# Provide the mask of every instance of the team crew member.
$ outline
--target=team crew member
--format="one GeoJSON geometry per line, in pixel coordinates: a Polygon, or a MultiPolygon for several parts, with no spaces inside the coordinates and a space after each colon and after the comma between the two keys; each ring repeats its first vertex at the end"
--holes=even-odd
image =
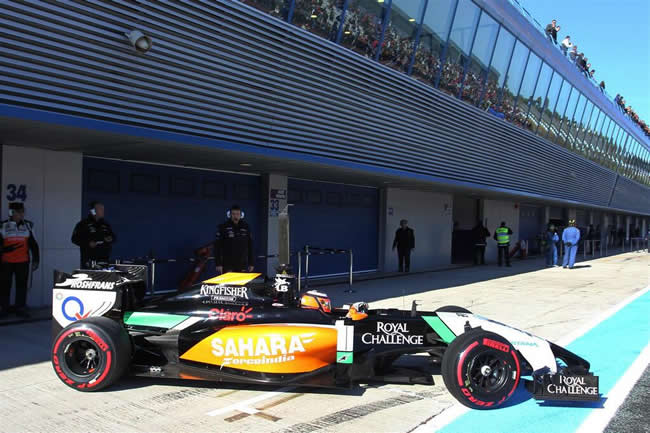
{"type": "Polygon", "coordinates": [[[392,248],[394,251],[397,247],[399,267],[398,268],[399,272],[409,272],[410,268],[410,258],[411,250],[415,248],[414,230],[408,227],[408,222],[405,218],[400,221],[400,227],[396,232],[392,248]]]}
{"type": "Polygon", "coordinates": [[[498,246],[498,265],[502,266],[503,257],[505,257],[506,266],[511,267],[510,261],[509,250],[510,237],[513,233],[511,229],[507,227],[505,222],[501,222],[500,227],[496,229],[494,234],[494,238],[497,242],[498,246]]]}
{"type": "Polygon", "coordinates": [[[563,269],[568,267],[572,269],[575,263],[575,260],[578,247],[578,243],[580,239],[580,232],[575,226],[575,220],[569,220],[569,227],[563,230],[562,237],[562,241],[565,246],[565,253],[563,259],[563,269]]]}
{"type": "Polygon", "coordinates": [[[77,224],[74,229],[71,240],[72,242],[80,247],[81,264],[81,268],[89,268],[92,261],[103,262],[108,262],[112,248],[112,244],[116,241],[116,237],[109,223],[104,219],[105,213],[104,204],[95,201],[90,203],[88,216],[77,224]]]}
{"type": "Polygon", "coordinates": [[[228,220],[219,226],[216,235],[214,246],[214,253],[217,274],[221,274],[227,272],[252,272],[254,268],[254,262],[252,233],[247,222],[242,219],[243,215],[241,209],[238,205],[233,205],[230,210],[230,215],[228,220]]]}
{"type": "Polygon", "coordinates": [[[29,317],[26,308],[27,287],[30,271],[30,251],[31,253],[31,271],[38,269],[40,259],[39,254],[39,248],[33,234],[33,223],[24,219],[25,212],[23,203],[15,202],[9,204],[9,219],[2,222],[0,228],[0,247],[1,253],[0,276],[0,317],[6,317],[10,307],[10,295],[13,277],[15,273],[16,286],[15,309],[17,315],[21,317],[29,317]]]}
{"type": "Polygon", "coordinates": [[[483,225],[482,221],[478,220],[477,224],[472,230],[472,237],[474,240],[474,265],[485,265],[485,259],[486,239],[490,236],[490,232],[483,225]]]}

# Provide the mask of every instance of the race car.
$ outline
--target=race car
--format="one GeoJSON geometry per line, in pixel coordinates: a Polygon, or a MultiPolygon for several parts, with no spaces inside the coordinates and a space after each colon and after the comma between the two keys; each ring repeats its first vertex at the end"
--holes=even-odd
{"type": "Polygon", "coordinates": [[[430,312],[418,311],[415,302],[410,310],[371,309],[363,301],[335,309],[327,295],[317,291],[299,292],[295,277],[284,271],[269,278],[257,273],[227,273],[204,281],[185,292],[149,298],[145,296],[145,267],[117,265],[109,269],[77,270],[71,273],[55,271],[53,294],[53,329],[52,364],[57,375],[65,384],[79,391],[98,391],[114,383],[126,373],[143,376],[257,384],[346,388],[361,383],[375,382],[433,384],[432,374],[421,370],[396,367],[398,359],[406,355],[424,354],[426,359],[440,364],[440,372],[449,391],[462,404],[475,409],[490,409],[502,406],[513,394],[522,380],[526,380],[526,388],[536,399],[599,400],[598,378],[589,372],[589,362],[549,341],[475,314],[456,306],[446,306],[430,312]]]}

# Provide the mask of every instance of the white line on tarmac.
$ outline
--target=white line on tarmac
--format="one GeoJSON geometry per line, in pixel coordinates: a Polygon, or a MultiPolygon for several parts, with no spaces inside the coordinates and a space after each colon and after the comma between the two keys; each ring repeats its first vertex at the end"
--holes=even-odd
{"type": "Polygon", "coordinates": [[[599,410],[594,410],[584,421],[576,433],[591,433],[602,432],[607,426],[614,415],[638,380],[644,372],[650,361],[650,343],[641,353],[615,385],[613,389],[607,394],[607,399],[604,404],[603,409],[599,410]]]}
{"type": "Polygon", "coordinates": [[[296,387],[291,386],[278,389],[277,391],[270,392],[266,392],[253,398],[252,398],[218,409],[205,413],[209,416],[223,415],[232,411],[239,411],[250,414],[255,414],[257,410],[249,406],[271,398],[272,398],[295,389],[296,387]]]}
{"type": "MultiPolygon", "coordinates": [[[[581,327],[559,339],[556,344],[561,346],[565,346],[585,334],[600,323],[613,315],[627,305],[650,290],[650,286],[631,295],[615,306],[597,316],[592,320],[581,327]]],[[[421,425],[411,433],[426,433],[435,432],[471,410],[457,402],[451,406],[440,414],[432,419],[427,423],[421,425]]]]}

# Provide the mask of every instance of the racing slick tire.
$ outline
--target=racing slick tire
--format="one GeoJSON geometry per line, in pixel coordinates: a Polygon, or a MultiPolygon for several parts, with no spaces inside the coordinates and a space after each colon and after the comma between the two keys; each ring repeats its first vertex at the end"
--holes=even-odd
{"type": "Polygon", "coordinates": [[[521,373],[520,361],[514,348],[503,336],[477,328],[460,335],[450,343],[443,356],[441,371],[445,385],[452,395],[462,404],[473,409],[492,409],[503,405],[514,392],[518,385],[521,373]]]}
{"type": "Polygon", "coordinates": [[[130,339],[126,330],[117,322],[105,317],[94,317],[74,322],[62,330],[55,339],[52,349],[52,364],[57,375],[66,385],[77,390],[86,392],[97,391],[109,386],[122,376],[130,363],[132,349],[130,339]]]}
{"type": "Polygon", "coordinates": [[[472,314],[470,311],[462,307],[457,306],[453,305],[447,305],[449,306],[444,306],[439,308],[435,310],[435,313],[442,312],[463,313],[472,314]]]}

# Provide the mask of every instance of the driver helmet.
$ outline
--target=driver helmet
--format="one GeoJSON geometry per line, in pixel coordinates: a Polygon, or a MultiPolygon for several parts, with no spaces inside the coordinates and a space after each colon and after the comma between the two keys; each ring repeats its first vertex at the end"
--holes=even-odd
{"type": "Polygon", "coordinates": [[[330,298],[326,294],[313,290],[311,290],[302,295],[300,302],[302,308],[311,309],[319,309],[325,313],[329,313],[332,311],[330,298]]]}

